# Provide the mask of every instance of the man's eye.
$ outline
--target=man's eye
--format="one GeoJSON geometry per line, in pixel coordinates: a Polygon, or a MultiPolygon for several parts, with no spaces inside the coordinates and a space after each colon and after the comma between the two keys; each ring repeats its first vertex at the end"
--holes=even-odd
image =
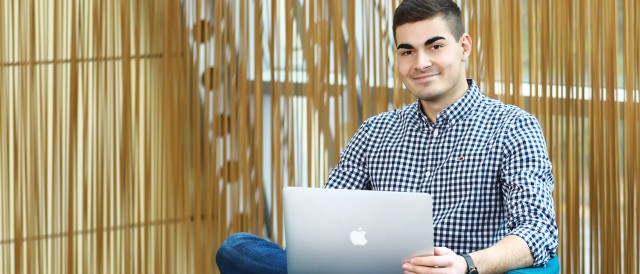
{"type": "Polygon", "coordinates": [[[433,45],[432,48],[433,50],[437,50],[443,47],[442,45],[433,45]]]}
{"type": "Polygon", "coordinates": [[[399,55],[404,56],[409,56],[414,52],[410,51],[404,51],[399,55]]]}

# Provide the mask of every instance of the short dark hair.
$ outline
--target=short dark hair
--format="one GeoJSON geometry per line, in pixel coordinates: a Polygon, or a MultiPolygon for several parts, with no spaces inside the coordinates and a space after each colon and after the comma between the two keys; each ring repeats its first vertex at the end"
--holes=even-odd
{"type": "Polygon", "coordinates": [[[403,0],[395,10],[393,20],[393,28],[394,42],[396,38],[396,29],[397,27],[407,23],[411,23],[434,18],[440,16],[444,19],[454,37],[455,37],[458,41],[465,31],[461,16],[461,11],[458,5],[452,0],[403,0]]]}

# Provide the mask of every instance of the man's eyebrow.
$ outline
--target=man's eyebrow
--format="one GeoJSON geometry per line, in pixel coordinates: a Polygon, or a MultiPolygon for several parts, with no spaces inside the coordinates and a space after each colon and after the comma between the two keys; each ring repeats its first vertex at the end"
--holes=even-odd
{"type": "Polygon", "coordinates": [[[397,48],[398,49],[414,49],[414,47],[412,45],[403,43],[403,44],[398,45],[397,48]]]}
{"type": "Polygon", "coordinates": [[[434,43],[439,40],[445,40],[445,37],[440,36],[436,36],[436,37],[431,38],[426,41],[424,45],[427,46],[434,43]]]}
{"type": "MultiPolygon", "coordinates": [[[[444,40],[447,38],[440,36],[435,36],[425,41],[424,45],[427,46],[432,44],[440,40],[444,40]]],[[[397,49],[414,49],[414,47],[413,46],[409,44],[403,43],[404,44],[399,44],[397,47],[397,49]]]]}

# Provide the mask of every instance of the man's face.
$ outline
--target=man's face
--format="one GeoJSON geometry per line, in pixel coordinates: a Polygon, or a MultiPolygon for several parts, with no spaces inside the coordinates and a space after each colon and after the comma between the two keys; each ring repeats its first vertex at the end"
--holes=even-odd
{"type": "Polygon", "coordinates": [[[468,88],[464,71],[464,63],[468,58],[471,47],[471,39],[466,33],[458,40],[451,32],[443,18],[439,16],[431,19],[401,25],[396,28],[396,46],[397,62],[402,81],[411,93],[421,100],[422,104],[433,104],[437,107],[443,108],[451,104],[464,95],[468,88]]]}

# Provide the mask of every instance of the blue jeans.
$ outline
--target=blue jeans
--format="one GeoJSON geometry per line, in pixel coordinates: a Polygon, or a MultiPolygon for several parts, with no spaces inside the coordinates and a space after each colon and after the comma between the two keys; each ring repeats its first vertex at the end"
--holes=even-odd
{"type": "Polygon", "coordinates": [[[223,274],[227,273],[240,274],[248,273],[281,274],[287,274],[286,252],[276,244],[249,233],[236,233],[227,238],[217,252],[216,257],[216,261],[219,271],[223,274]]]}
{"type": "MultiPolygon", "coordinates": [[[[249,233],[237,233],[229,237],[221,246],[216,255],[216,260],[219,271],[223,274],[227,273],[240,274],[248,273],[281,274],[287,274],[286,252],[276,244],[249,233]]],[[[560,265],[556,254],[547,264],[545,267],[537,268],[526,268],[509,271],[508,274],[515,273],[531,274],[536,273],[558,273],[560,265]]]]}

